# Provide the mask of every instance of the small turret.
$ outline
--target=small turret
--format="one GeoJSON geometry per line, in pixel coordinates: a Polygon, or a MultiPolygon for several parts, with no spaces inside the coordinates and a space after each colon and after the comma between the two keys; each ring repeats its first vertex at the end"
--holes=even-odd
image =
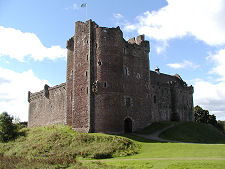
{"type": "Polygon", "coordinates": [[[160,74],[160,70],[158,66],[156,66],[155,71],[157,74],[160,74]]]}

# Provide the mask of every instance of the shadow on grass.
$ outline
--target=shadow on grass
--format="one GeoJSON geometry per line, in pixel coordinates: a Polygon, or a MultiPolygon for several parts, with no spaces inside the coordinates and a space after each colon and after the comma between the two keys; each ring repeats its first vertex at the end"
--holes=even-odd
{"type": "Polygon", "coordinates": [[[149,139],[141,137],[142,136],[138,136],[133,133],[127,133],[119,135],[120,136],[131,139],[132,140],[145,143],[164,143],[166,142],[162,142],[149,139]]]}

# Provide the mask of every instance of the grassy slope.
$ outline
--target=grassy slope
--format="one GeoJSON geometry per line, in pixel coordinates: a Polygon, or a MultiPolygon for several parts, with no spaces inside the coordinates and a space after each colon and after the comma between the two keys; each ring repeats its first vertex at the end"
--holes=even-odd
{"type": "Polygon", "coordinates": [[[169,129],[161,134],[160,137],[163,138],[173,140],[181,141],[185,142],[204,143],[225,143],[225,135],[213,126],[208,124],[204,124],[194,123],[188,122],[190,123],[183,123],[178,125],[174,127],[169,129]]]}
{"type": "MultiPolygon", "coordinates": [[[[129,156],[119,157],[118,156],[110,159],[96,160],[96,161],[84,159],[80,158],[71,165],[66,166],[71,169],[74,168],[140,168],[145,169],[149,168],[160,169],[182,169],[186,168],[191,169],[218,169],[225,168],[225,145],[211,144],[193,144],[171,143],[158,143],[132,135],[125,135],[124,137],[128,137],[141,146],[141,151],[137,154],[129,156]]],[[[55,157],[54,155],[53,158],[45,158],[49,168],[62,168],[66,165],[62,163],[63,160],[67,161],[67,156],[63,159],[55,159],[58,161],[57,166],[54,161],[55,157]]],[[[13,143],[9,143],[7,144],[0,144],[0,152],[2,148],[2,150],[5,154],[10,155],[14,154],[20,149],[24,151],[24,147],[18,148],[19,143],[16,143],[15,147],[18,147],[15,151],[8,149],[13,143]]],[[[24,165],[21,163],[22,166],[27,165],[27,168],[31,168],[34,166],[38,166],[37,168],[44,167],[37,161],[29,161],[24,163],[24,165]]],[[[68,135],[73,135],[73,131],[67,128],[62,128],[60,132],[68,132],[68,135]]],[[[90,136],[108,136],[103,134],[87,134],[90,136]]],[[[37,137],[40,133],[40,131],[31,131],[36,133],[37,137]]],[[[24,143],[23,137],[21,137],[21,143],[24,143]]],[[[34,137],[28,141],[33,142],[34,137]]],[[[62,140],[66,143],[67,142],[64,137],[62,140]]],[[[55,141],[55,144],[60,143],[60,141],[55,141]]],[[[43,140],[39,138],[39,142],[43,142],[43,140]]],[[[10,159],[4,159],[9,163],[10,159]]],[[[66,151],[65,147],[60,149],[66,151]]],[[[14,158],[12,162],[17,163],[14,158]]],[[[43,156],[45,156],[46,152],[43,152],[43,156]]],[[[111,144],[111,142],[107,142],[107,144],[111,144]]],[[[33,143],[28,144],[32,145],[33,143]]]]}
{"type": "Polygon", "coordinates": [[[140,168],[145,169],[149,168],[160,169],[187,169],[185,168],[192,169],[220,169],[225,168],[225,162],[224,164],[225,156],[225,145],[213,144],[195,144],[173,143],[152,143],[138,137],[132,136],[133,139],[138,140],[137,143],[142,145],[142,149],[141,149],[140,153],[135,155],[126,157],[114,158],[110,160],[103,160],[106,164],[115,166],[119,166],[123,168],[140,168]]]}
{"type": "MultiPolygon", "coordinates": [[[[14,160],[17,161],[17,157],[20,157],[22,162],[23,163],[28,164],[25,162],[30,160],[29,164],[30,163],[34,163],[39,167],[39,163],[55,164],[62,163],[63,166],[64,161],[67,163],[73,163],[73,161],[76,157],[91,158],[97,159],[101,158],[105,158],[130,155],[138,152],[138,146],[134,142],[129,139],[118,136],[114,136],[102,134],[92,134],[78,133],[73,131],[71,127],[58,125],[59,126],[36,127],[38,128],[22,129],[26,136],[22,136],[13,141],[6,143],[0,143],[0,155],[6,156],[1,158],[1,161],[11,161],[12,164],[14,160]],[[11,157],[7,159],[4,157],[11,157]]],[[[0,168],[9,168],[7,167],[3,167],[0,163],[0,168]]]]}
{"type": "MultiPolygon", "coordinates": [[[[225,168],[225,145],[221,144],[194,144],[172,143],[160,143],[152,142],[148,140],[135,136],[128,136],[137,142],[137,143],[142,145],[142,149],[140,153],[132,156],[120,158],[115,158],[109,161],[105,161],[107,165],[121,166],[129,168],[141,168],[170,169],[182,169],[186,168],[193,169],[218,169],[225,168]]],[[[201,141],[219,142],[223,141],[223,135],[221,136],[221,133],[217,131],[214,127],[206,125],[199,125],[195,126],[195,124],[188,123],[186,124],[181,124],[181,129],[184,125],[184,128],[189,128],[188,132],[192,134],[199,130],[206,130],[206,132],[200,132],[213,136],[214,138],[205,137],[206,135],[201,135],[195,136],[189,135],[186,140],[192,138],[192,141],[204,136],[205,138],[201,141]]],[[[169,122],[163,122],[159,123],[154,123],[152,128],[148,127],[142,133],[148,134],[149,133],[153,133],[159,129],[166,127],[172,123],[169,122]]],[[[176,129],[171,127],[171,132],[176,129]]],[[[182,129],[180,134],[183,135],[182,129]]],[[[175,128],[179,127],[180,125],[175,128]]]]}
{"type": "Polygon", "coordinates": [[[170,124],[175,124],[178,122],[174,122],[164,121],[162,122],[157,122],[153,123],[149,126],[140,131],[139,131],[136,133],[143,134],[151,134],[166,127],[172,125],[170,124]]]}

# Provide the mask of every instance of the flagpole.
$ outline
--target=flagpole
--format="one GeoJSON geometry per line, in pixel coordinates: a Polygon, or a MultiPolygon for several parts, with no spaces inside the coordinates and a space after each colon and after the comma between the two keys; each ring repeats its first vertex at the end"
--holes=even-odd
{"type": "Polygon", "coordinates": [[[84,3],[80,5],[82,6],[80,7],[85,8],[85,20],[87,20],[87,3],[84,3]]]}
{"type": "Polygon", "coordinates": [[[86,22],[87,20],[87,7],[88,5],[86,3],[86,22]]]}

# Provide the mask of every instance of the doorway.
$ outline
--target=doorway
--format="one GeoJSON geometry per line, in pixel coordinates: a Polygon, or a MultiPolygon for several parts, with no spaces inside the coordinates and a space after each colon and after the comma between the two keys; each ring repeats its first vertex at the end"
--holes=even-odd
{"type": "Polygon", "coordinates": [[[132,131],[132,120],[130,118],[126,118],[124,121],[124,129],[125,133],[131,133],[132,131]]]}

